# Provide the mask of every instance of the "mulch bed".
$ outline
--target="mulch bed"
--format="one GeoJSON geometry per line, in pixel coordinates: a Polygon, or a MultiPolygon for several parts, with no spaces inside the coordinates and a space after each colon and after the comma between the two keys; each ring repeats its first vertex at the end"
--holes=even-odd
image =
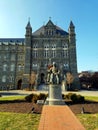
{"type": "MultiPolygon", "coordinates": [[[[20,100],[16,100],[14,101],[6,101],[4,102],[0,101],[0,112],[7,112],[22,113],[37,113],[37,114],[41,113],[43,105],[39,105],[31,102],[27,102],[23,100],[19,101],[20,100]]],[[[85,103],[77,104],[69,104],[69,103],[67,104],[73,112],[73,113],[78,114],[83,112],[86,113],[98,113],[98,102],[96,102],[86,101],[85,103]]]]}
{"type": "Polygon", "coordinates": [[[38,105],[32,102],[28,102],[24,101],[20,100],[22,101],[14,100],[16,101],[6,101],[4,102],[0,101],[0,112],[7,112],[22,113],[37,113],[37,114],[41,113],[42,109],[42,105],[38,105]]]}
{"type": "Polygon", "coordinates": [[[70,108],[73,112],[74,113],[76,114],[85,113],[91,114],[98,113],[98,102],[86,101],[84,102],[86,103],[76,104],[69,105],[70,108]]]}

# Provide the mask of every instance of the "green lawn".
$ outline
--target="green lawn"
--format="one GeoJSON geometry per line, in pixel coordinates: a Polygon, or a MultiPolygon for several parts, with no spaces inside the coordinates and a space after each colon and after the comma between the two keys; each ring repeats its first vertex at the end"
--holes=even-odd
{"type": "Polygon", "coordinates": [[[0,112],[0,130],[38,130],[38,126],[40,118],[40,114],[22,114],[12,113],[4,112],[0,112]]]}
{"type": "MultiPolygon", "coordinates": [[[[87,130],[98,130],[98,113],[96,114],[78,114],[77,116],[80,121],[86,129],[87,130]]],[[[86,101],[87,100],[94,101],[98,101],[98,97],[92,96],[85,96],[86,101]]]]}
{"type": "MultiPolygon", "coordinates": [[[[42,115],[36,114],[26,114],[12,113],[4,112],[0,112],[0,130],[38,130],[38,125],[40,120],[40,116],[42,115]]],[[[84,126],[86,129],[87,130],[98,130],[98,113],[96,114],[80,114],[76,115],[80,121],[84,126]]],[[[16,100],[23,99],[26,97],[24,96],[10,96],[8,97],[0,97],[0,100],[16,100]]],[[[86,96],[85,97],[86,100],[98,101],[98,97],[86,96]]]]}
{"type": "Polygon", "coordinates": [[[78,114],[77,116],[80,121],[86,129],[87,130],[98,130],[98,113],[96,114],[78,114]]]}
{"type": "Polygon", "coordinates": [[[12,100],[10,101],[15,100],[20,100],[25,99],[25,96],[6,96],[4,97],[0,97],[0,101],[4,101],[2,100],[6,101],[4,100],[10,100],[8,101],[12,100]]]}
{"type": "Polygon", "coordinates": [[[88,100],[94,101],[98,101],[98,97],[94,96],[85,96],[85,99],[88,100]]]}

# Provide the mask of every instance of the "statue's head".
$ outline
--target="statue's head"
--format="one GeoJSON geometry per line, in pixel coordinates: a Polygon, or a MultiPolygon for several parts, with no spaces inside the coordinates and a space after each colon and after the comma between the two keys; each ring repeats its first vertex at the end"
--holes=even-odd
{"type": "Polygon", "coordinates": [[[53,61],[53,65],[56,65],[55,61],[54,63],[53,61]]]}

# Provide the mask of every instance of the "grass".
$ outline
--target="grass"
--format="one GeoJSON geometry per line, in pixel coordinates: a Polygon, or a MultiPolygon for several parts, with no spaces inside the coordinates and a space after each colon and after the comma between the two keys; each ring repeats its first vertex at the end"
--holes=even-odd
{"type": "Polygon", "coordinates": [[[40,118],[40,114],[20,114],[14,113],[4,112],[0,112],[0,130],[37,130],[38,129],[38,125],[40,118]]]}
{"type": "MultiPolygon", "coordinates": [[[[40,119],[40,115],[38,114],[21,114],[4,112],[0,112],[0,130],[37,130],[38,128],[38,124],[40,119]]],[[[87,130],[98,130],[98,113],[96,114],[80,114],[76,115],[80,121],[86,129],[87,130]]],[[[18,100],[25,99],[25,96],[11,96],[7,97],[0,97],[0,100],[4,101],[7,100],[18,100]]],[[[88,100],[94,101],[98,101],[98,97],[90,96],[85,96],[85,99],[88,100]]]]}
{"type": "Polygon", "coordinates": [[[92,96],[85,96],[85,99],[88,100],[93,101],[97,101],[98,103],[98,97],[92,96]]]}
{"type": "MultiPolygon", "coordinates": [[[[4,112],[0,112],[0,130],[38,130],[38,126],[40,119],[40,114],[26,114],[16,113],[4,112]]],[[[8,97],[0,97],[0,101],[9,101],[18,100],[25,99],[25,96],[8,96],[10,97],[6,96],[8,97]]]]}
{"type": "Polygon", "coordinates": [[[98,113],[96,114],[78,114],[77,116],[80,121],[86,129],[87,130],[98,130],[98,113]]]}
{"type": "MultiPolygon", "coordinates": [[[[87,130],[98,130],[98,113],[94,114],[80,114],[76,115],[80,121],[86,129],[87,130]]],[[[98,103],[98,97],[92,96],[85,96],[85,99],[88,100],[93,101],[97,101],[98,103]]]]}
{"type": "Polygon", "coordinates": [[[0,97],[0,101],[5,101],[6,100],[10,101],[17,100],[22,100],[23,99],[24,101],[25,97],[26,96],[7,96],[3,97],[0,97]]]}

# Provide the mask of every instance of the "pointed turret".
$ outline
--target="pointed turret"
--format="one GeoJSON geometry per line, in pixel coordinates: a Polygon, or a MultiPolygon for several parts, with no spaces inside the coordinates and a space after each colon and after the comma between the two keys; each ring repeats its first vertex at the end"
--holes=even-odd
{"type": "Polygon", "coordinates": [[[25,69],[24,73],[22,81],[23,81],[22,84],[23,88],[27,88],[25,87],[29,86],[29,80],[28,79],[30,78],[31,74],[32,60],[32,50],[31,52],[32,44],[32,28],[30,23],[30,19],[29,18],[26,28],[25,41],[25,62],[24,71],[25,69]]]}
{"type": "Polygon", "coordinates": [[[32,36],[32,28],[30,23],[30,19],[29,18],[26,28],[26,32],[25,36],[28,37],[32,36]]]}
{"type": "Polygon", "coordinates": [[[79,84],[79,79],[77,73],[77,63],[76,50],[76,40],[75,27],[72,21],[70,21],[69,30],[68,28],[69,36],[69,56],[70,66],[69,64],[70,68],[70,69],[74,76],[75,77],[74,81],[75,87],[79,89],[80,85],[79,84]]]}
{"type": "Polygon", "coordinates": [[[69,29],[68,30],[70,35],[75,35],[75,27],[72,21],[70,21],[69,29]]]}
{"type": "Polygon", "coordinates": [[[70,27],[75,27],[72,21],[70,21],[70,27]]]}

